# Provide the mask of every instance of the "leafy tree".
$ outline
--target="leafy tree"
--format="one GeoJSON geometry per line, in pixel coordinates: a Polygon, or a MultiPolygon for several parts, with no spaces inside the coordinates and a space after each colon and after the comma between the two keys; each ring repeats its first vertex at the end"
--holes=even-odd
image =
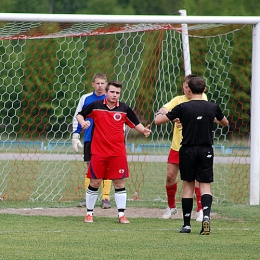
{"type": "MultiPolygon", "coordinates": [[[[157,32],[159,38],[146,36],[150,42],[146,57],[139,57],[140,50],[135,50],[135,42],[141,39],[141,33],[134,39],[128,38],[127,34],[124,35],[125,39],[119,43],[120,49],[116,49],[116,53],[127,50],[130,55],[125,58],[115,58],[115,44],[114,40],[120,37],[112,35],[89,37],[86,41],[79,37],[54,39],[23,41],[25,40],[2,41],[0,48],[1,61],[0,68],[1,75],[0,84],[1,101],[4,105],[0,113],[4,115],[1,124],[11,128],[14,124],[16,132],[35,137],[45,136],[51,129],[62,136],[68,130],[77,101],[82,92],[89,91],[93,69],[106,73],[109,78],[116,76],[120,79],[125,79],[129,84],[142,81],[148,83],[134,93],[125,91],[123,99],[136,95],[136,107],[141,107],[140,114],[146,114],[153,109],[153,104],[147,99],[147,86],[156,89],[156,77],[170,77],[166,75],[159,75],[159,63],[160,41],[161,33],[157,32]],[[22,105],[23,109],[16,111],[15,107],[22,105]],[[135,68],[140,65],[140,74],[135,68]],[[139,60],[144,60],[141,66],[139,60]]],[[[223,0],[192,0],[174,1],[166,0],[142,1],[142,5],[137,0],[106,0],[89,0],[85,1],[55,0],[46,1],[38,0],[31,1],[13,0],[6,1],[0,0],[0,12],[49,13],[77,13],[100,14],[142,14],[170,15],[181,9],[186,9],[188,15],[259,15],[260,2],[256,0],[247,1],[223,0]]],[[[250,64],[251,46],[244,43],[251,42],[251,30],[247,26],[239,35],[235,35],[231,45],[226,52],[232,52],[235,58],[232,62],[228,77],[233,90],[229,94],[234,103],[230,105],[227,97],[225,101],[232,117],[231,129],[244,128],[244,132],[249,132],[250,86],[251,67],[246,64],[250,64]]],[[[212,58],[203,56],[207,51],[208,45],[201,46],[195,39],[191,39],[192,65],[193,71],[208,78],[208,84],[215,83],[217,90],[211,98],[218,100],[223,94],[223,85],[225,74],[220,72],[216,69],[221,61],[216,57],[217,51],[212,58]],[[208,70],[206,71],[202,58],[208,62],[208,70]]],[[[171,69],[177,77],[184,77],[179,70],[181,64],[175,67],[169,63],[163,71],[171,69]]],[[[223,51],[216,46],[218,53],[223,51]]],[[[168,100],[165,94],[162,99],[168,100]]],[[[222,62],[228,62],[223,57],[222,62]]],[[[172,88],[167,84],[166,88],[172,88]]],[[[148,117],[152,118],[151,112],[148,117]]]]}
{"type": "Polygon", "coordinates": [[[1,12],[18,13],[49,13],[49,3],[48,1],[36,0],[32,1],[16,0],[10,0],[6,1],[4,0],[0,0],[0,8],[1,12]]]}
{"type": "Polygon", "coordinates": [[[7,0],[9,1],[4,0],[0,0],[0,12],[6,13],[10,13],[15,12],[15,8],[14,8],[16,4],[17,0],[7,0]]]}
{"type": "Polygon", "coordinates": [[[250,120],[250,91],[251,69],[251,55],[252,51],[250,43],[251,41],[251,26],[247,26],[240,30],[229,35],[219,33],[218,37],[207,37],[203,38],[195,37],[190,37],[191,62],[192,66],[192,72],[197,74],[207,80],[208,91],[207,93],[209,100],[216,101],[222,108],[225,114],[229,115],[230,123],[230,132],[237,133],[236,129],[243,129],[243,133],[249,134],[250,120]]]}
{"type": "Polygon", "coordinates": [[[62,13],[66,14],[70,13],[71,14],[81,13],[81,11],[85,9],[87,5],[88,1],[76,0],[70,1],[72,0],[50,0],[49,3],[50,13],[62,14],[62,13]]]}
{"type": "Polygon", "coordinates": [[[24,49],[26,56],[24,62],[22,63],[24,72],[24,79],[23,91],[21,97],[21,106],[22,108],[19,112],[19,124],[16,130],[22,137],[30,137],[39,138],[45,134],[48,129],[49,119],[53,113],[53,108],[51,104],[51,98],[55,97],[57,93],[53,93],[53,72],[55,64],[55,53],[51,50],[56,48],[55,39],[46,39],[42,40],[34,40],[31,42],[27,42],[24,49]]]}
{"type": "Polygon", "coordinates": [[[179,3],[182,1],[178,0],[173,1],[171,0],[162,0],[158,1],[158,0],[151,1],[147,0],[141,2],[143,3],[141,5],[140,2],[135,0],[129,0],[130,3],[133,7],[135,11],[135,14],[140,15],[147,15],[145,14],[154,15],[167,15],[176,13],[180,8],[181,4],[179,3]]]}
{"type": "Polygon", "coordinates": [[[182,0],[183,8],[187,10],[187,15],[200,16],[236,16],[247,15],[251,16],[260,14],[260,2],[257,0],[239,0],[241,1],[233,0],[210,0],[212,1],[204,0],[182,0]]]}
{"type": "Polygon", "coordinates": [[[16,0],[0,0],[0,12],[21,13],[65,13],[75,14],[79,13],[84,14],[132,14],[143,15],[147,14],[154,15],[166,15],[175,14],[178,10],[183,9],[187,10],[188,15],[205,15],[209,16],[218,15],[228,16],[239,15],[260,15],[260,2],[257,0],[239,0],[241,1],[233,0],[173,0],[143,0],[141,5],[139,1],[133,0],[106,0],[105,2],[101,0],[88,0],[84,1],[80,0],[51,0],[47,1],[37,0],[32,1],[16,0]]]}
{"type": "Polygon", "coordinates": [[[83,12],[90,14],[116,14],[114,15],[123,14],[135,14],[132,6],[126,3],[123,3],[119,0],[106,0],[105,5],[103,0],[92,0],[87,2],[87,6],[85,10],[83,12]]]}

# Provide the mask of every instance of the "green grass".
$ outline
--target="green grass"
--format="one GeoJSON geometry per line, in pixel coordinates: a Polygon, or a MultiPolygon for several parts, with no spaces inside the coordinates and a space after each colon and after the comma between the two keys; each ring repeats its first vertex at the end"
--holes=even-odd
{"type": "MultiPolygon", "coordinates": [[[[84,224],[81,217],[24,216],[16,215],[1,214],[1,228],[0,259],[27,259],[92,259],[109,260],[113,259],[124,260],[136,259],[141,260],[150,259],[154,260],[183,259],[242,259],[259,259],[260,241],[260,206],[234,205],[224,204],[222,205],[213,205],[212,211],[218,213],[221,217],[211,221],[212,233],[208,236],[200,236],[199,233],[201,224],[192,220],[192,234],[179,234],[178,230],[182,224],[182,220],[169,220],[146,218],[132,218],[130,225],[119,225],[116,218],[96,217],[93,224],[84,224]]],[[[1,207],[15,206],[5,202],[1,207]]],[[[141,205],[135,201],[131,203],[136,206],[141,205]]],[[[59,206],[67,206],[63,204],[59,206]]]]}

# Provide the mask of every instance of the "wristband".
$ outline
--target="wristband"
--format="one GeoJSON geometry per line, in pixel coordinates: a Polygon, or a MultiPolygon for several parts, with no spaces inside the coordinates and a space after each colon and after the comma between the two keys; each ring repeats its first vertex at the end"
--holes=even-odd
{"type": "Polygon", "coordinates": [[[158,112],[154,115],[156,116],[162,114],[160,115],[165,115],[161,112],[158,112]]]}

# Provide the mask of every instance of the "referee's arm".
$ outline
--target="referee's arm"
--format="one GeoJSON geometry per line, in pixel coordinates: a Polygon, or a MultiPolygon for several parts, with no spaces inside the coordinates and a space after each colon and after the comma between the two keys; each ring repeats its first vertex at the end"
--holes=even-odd
{"type": "Polygon", "coordinates": [[[159,111],[155,114],[154,122],[156,125],[160,125],[166,123],[170,121],[168,117],[167,118],[166,114],[163,113],[159,111]]]}
{"type": "Polygon", "coordinates": [[[217,120],[217,118],[214,119],[214,122],[222,126],[228,126],[229,124],[229,122],[225,116],[224,116],[222,120],[217,120]]]}

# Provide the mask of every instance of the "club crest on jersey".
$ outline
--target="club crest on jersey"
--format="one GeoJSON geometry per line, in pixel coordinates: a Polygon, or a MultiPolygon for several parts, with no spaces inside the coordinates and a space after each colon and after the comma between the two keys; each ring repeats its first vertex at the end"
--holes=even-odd
{"type": "Polygon", "coordinates": [[[124,173],[124,169],[120,169],[119,172],[120,173],[124,173]]]}
{"type": "Polygon", "coordinates": [[[120,113],[115,113],[117,114],[114,114],[113,118],[114,116],[114,120],[118,121],[121,120],[122,116],[120,113]]]}

